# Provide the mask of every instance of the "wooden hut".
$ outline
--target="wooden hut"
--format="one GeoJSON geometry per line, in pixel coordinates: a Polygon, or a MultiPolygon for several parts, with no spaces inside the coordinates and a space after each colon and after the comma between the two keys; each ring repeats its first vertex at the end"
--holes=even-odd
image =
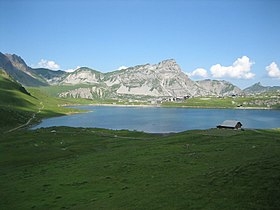
{"type": "Polygon", "coordinates": [[[241,122],[234,120],[226,120],[221,124],[216,127],[218,128],[233,129],[241,129],[242,124],[241,123],[241,122]]]}

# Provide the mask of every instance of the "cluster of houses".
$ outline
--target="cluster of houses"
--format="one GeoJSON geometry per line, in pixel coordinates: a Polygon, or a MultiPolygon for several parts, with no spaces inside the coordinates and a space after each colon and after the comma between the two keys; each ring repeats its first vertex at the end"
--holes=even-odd
{"type": "Polygon", "coordinates": [[[153,99],[149,99],[148,102],[152,104],[160,104],[164,102],[182,102],[191,97],[192,96],[178,96],[176,97],[168,97],[153,99]]]}

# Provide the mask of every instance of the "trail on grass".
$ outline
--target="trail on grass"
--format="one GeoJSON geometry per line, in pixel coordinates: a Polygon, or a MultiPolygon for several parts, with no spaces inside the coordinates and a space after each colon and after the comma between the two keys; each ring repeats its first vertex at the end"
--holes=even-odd
{"type": "Polygon", "coordinates": [[[15,128],[9,130],[4,133],[7,133],[12,132],[21,128],[29,125],[31,121],[35,118],[37,114],[41,112],[42,109],[44,109],[44,105],[42,101],[40,103],[41,107],[39,107],[38,111],[35,113],[33,113],[32,117],[28,119],[28,121],[26,123],[19,126],[15,128]]]}

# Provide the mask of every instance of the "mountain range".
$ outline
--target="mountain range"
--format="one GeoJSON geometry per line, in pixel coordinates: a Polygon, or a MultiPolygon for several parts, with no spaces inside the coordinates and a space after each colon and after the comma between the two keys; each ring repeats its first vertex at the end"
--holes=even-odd
{"type": "MultiPolygon", "coordinates": [[[[13,54],[4,54],[0,53],[0,67],[15,80],[25,86],[48,86],[69,87],[63,88],[59,91],[58,96],[63,97],[86,98],[112,98],[125,96],[173,97],[194,96],[223,96],[234,95],[244,93],[241,89],[227,81],[221,80],[211,80],[193,81],[184,73],[174,59],[170,59],[162,61],[157,64],[149,64],[139,65],[125,69],[105,73],[86,67],[82,67],[71,73],[59,70],[55,71],[43,68],[30,68],[20,56],[13,54]]],[[[243,91],[250,93],[256,90],[260,93],[260,89],[248,88],[243,91]]]]}
{"type": "Polygon", "coordinates": [[[276,92],[274,91],[280,92],[280,86],[264,86],[259,82],[249,87],[244,89],[244,93],[249,94],[259,94],[269,92],[276,92]]]}

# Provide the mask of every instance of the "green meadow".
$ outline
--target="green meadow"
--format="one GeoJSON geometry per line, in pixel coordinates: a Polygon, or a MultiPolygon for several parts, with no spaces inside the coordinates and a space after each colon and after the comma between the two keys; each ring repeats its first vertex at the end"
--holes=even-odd
{"type": "Polygon", "coordinates": [[[33,130],[26,129],[31,125],[47,117],[74,113],[80,111],[61,107],[66,104],[73,104],[73,100],[55,98],[37,88],[31,88],[25,89],[6,75],[0,74],[0,81],[0,129],[0,194],[1,198],[0,209],[140,209],[271,209],[279,209],[280,203],[280,129],[262,130],[229,130],[217,129],[188,131],[174,134],[152,134],[122,130],[91,129],[63,127],[55,127],[33,130]],[[30,124],[15,130],[10,130],[26,123],[32,117],[30,124]]]}
{"type": "MultiPolygon", "coordinates": [[[[202,97],[190,98],[180,102],[165,102],[161,105],[164,107],[178,107],[209,108],[228,108],[232,109],[237,108],[267,108],[267,106],[262,104],[261,105],[255,104],[248,104],[257,101],[263,101],[265,105],[267,100],[273,99],[273,96],[267,95],[259,95],[254,97],[250,96],[242,97],[225,97],[221,98],[213,97],[202,97]]],[[[275,109],[279,109],[280,104],[279,103],[271,106],[270,108],[275,109]]]]}
{"type": "Polygon", "coordinates": [[[44,118],[62,115],[74,113],[81,112],[81,110],[65,108],[61,105],[73,104],[73,101],[70,100],[53,97],[37,88],[32,88],[24,89],[21,85],[10,78],[7,74],[0,70],[0,133],[21,125],[25,123],[32,117],[35,112],[36,114],[36,118],[30,122],[35,123],[39,121],[44,118]]]}
{"type": "Polygon", "coordinates": [[[53,127],[31,131],[23,130],[2,135],[0,139],[0,162],[1,170],[0,174],[1,196],[0,209],[278,209],[280,204],[280,130],[249,130],[243,131],[210,129],[204,130],[188,131],[176,134],[149,134],[137,132],[60,127],[53,127]]]}

